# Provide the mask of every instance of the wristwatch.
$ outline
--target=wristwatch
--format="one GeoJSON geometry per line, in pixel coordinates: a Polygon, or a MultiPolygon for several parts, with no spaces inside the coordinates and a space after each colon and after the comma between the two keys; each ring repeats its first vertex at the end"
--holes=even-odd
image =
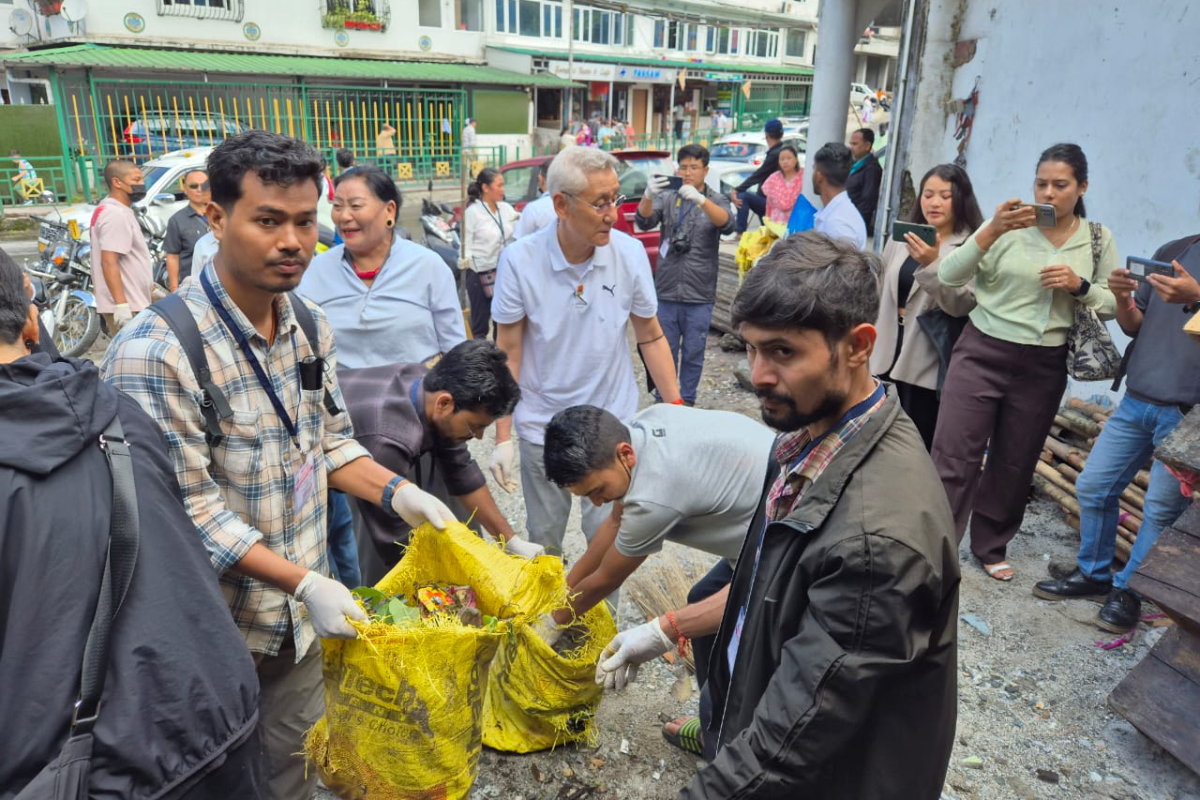
{"type": "Polygon", "coordinates": [[[1081,278],[1081,282],[1079,288],[1076,290],[1069,293],[1075,297],[1081,297],[1087,294],[1091,286],[1090,282],[1085,278],[1081,278]]]}
{"type": "Polygon", "coordinates": [[[1200,299],[1189,304],[1187,304],[1182,307],[1185,314],[1193,314],[1200,310],[1200,299]]]}
{"type": "Polygon", "coordinates": [[[394,518],[400,518],[392,506],[392,501],[397,489],[405,480],[402,476],[398,476],[393,477],[385,487],[381,499],[381,508],[385,513],[394,518]]]}

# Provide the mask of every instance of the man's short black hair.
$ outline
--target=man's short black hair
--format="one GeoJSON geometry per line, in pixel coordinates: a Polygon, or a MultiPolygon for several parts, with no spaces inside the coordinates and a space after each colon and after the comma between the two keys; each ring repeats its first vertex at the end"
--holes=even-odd
{"type": "Polygon", "coordinates": [[[875,134],[873,130],[869,128],[860,128],[853,132],[860,134],[864,142],[873,146],[875,139],[875,134]]]}
{"type": "Polygon", "coordinates": [[[209,176],[212,201],[229,212],[241,197],[243,177],[248,173],[255,173],[263,183],[287,187],[311,181],[315,192],[319,198],[323,176],[323,164],[320,154],[310,145],[294,138],[259,130],[253,130],[226,139],[211,152],[207,160],[206,170],[209,176]]]}
{"type": "Polygon", "coordinates": [[[510,415],[521,397],[521,391],[508,366],[507,354],[492,343],[481,339],[471,339],[463,342],[453,348],[428,372],[423,381],[424,389],[431,392],[446,391],[451,395],[457,411],[483,412],[494,418],[510,415]]]}
{"type": "Polygon", "coordinates": [[[548,158],[540,164],[538,173],[544,180],[547,176],[551,165],[554,159],[553,158],[548,158]]]}
{"type": "Polygon", "coordinates": [[[677,158],[677,162],[681,162],[686,158],[697,160],[701,162],[703,166],[708,167],[710,159],[710,153],[706,148],[698,144],[689,144],[684,146],[678,151],[677,158]]]}
{"type": "Polygon", "coordinates": [[[342,170],[347,169],[354,165],[355,158],[353,152],[345,148],[341,148],[336,151],[335,158],[337,164],[342,170]]]}
{"type": "Polygon", "coordinates": [[[829,184],[835,188],[844,188],[853,164],[853,157],[848,147],[840,142],[830,142],[821,147],[814,156],[813,163],[815,169],[821,173],[829,184]]]}
{"type": "Polygon", "coordinates": [[[880,261],[877,256],[859,250],[850,243],[811,230],[793,235],[779,242],[748,273],[734,300],[731,311],[732,324],[735,329],[743,323],[774,330],[814,330],[823,334],[831,349],[853,328],[864,323],[874,324],[878,318],[880,261]]]}
{"type": "Polygon", "coordinates": [[[0,249],[0,344],[11,345],[18,343],[28,319],[31,299],[25,288],[22,270],[4,249],[0,249]]]}
{"type": "Polygon", "coordinates": [[[619,444],[631,442],[629,430],[611,412],[589,405],[581,405],[568,408],[555,414],[545,429],[544,438],[544,466],[547,479],[561,487],[568,487],[577,484],[593,471],[611,466],[616,458],[616,449],[619,444]]]}
{"type": "Polygon", "coordinates": [[[124,180],[125,176],[131,171],[136,168],[136,164],[130,161],[122,159],[115,159],[108,162],[105,166],[103,172],[103,177],[106,187],[111,190],[113,181],[116,180],[124,180]]]}

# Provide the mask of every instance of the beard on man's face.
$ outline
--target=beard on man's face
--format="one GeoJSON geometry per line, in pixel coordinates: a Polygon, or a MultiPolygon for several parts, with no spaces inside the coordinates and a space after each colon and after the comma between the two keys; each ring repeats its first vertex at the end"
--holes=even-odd
{"type": "Polygon", "coordinates": [[[808,413],[801,413],[792,397],[765,389],[755,389],[756,397],[768,400],[784,408],[769,411],[764,405],[761,410],[762,420],[769,426],[781,432],[790,433],[837,414],[842,408],[846,399],[846,393],[827,390],[816,408],[808,413]]]}

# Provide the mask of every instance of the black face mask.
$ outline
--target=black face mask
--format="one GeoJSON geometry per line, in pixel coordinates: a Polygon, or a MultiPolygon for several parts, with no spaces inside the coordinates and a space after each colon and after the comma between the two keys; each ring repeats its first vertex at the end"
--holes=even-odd
{"type": "Polygon", "coordinates": [[[138,202],[146,197],[147,193],[145,183],[141,184],[128,184],[128,193],[131,202],[138,202]]]}

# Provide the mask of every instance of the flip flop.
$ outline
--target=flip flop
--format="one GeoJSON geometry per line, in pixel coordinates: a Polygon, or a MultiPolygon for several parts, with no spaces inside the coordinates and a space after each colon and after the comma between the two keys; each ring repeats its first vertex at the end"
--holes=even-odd
{"type": "Polygon", "coordinates": [[[668,732],[665,725],[662,730],[662,734],[666,741],[687,753],[699,757],[703,755],[703,747],[700,726],[700,721],[698,717],[690,717],[683,722],[675,733],[668,732]]]}
{"type": "Polygon", "coordinates": [[[1010,581],[1015,577],[1013,569],[1005,560],[993,565],[981,564],[984,570],[988,576],[996,580],[1004,582],[1010,581]],[[1006,576],[1002,576],[997,574],[1007,570],[1009,574],[1006,576]]]}

